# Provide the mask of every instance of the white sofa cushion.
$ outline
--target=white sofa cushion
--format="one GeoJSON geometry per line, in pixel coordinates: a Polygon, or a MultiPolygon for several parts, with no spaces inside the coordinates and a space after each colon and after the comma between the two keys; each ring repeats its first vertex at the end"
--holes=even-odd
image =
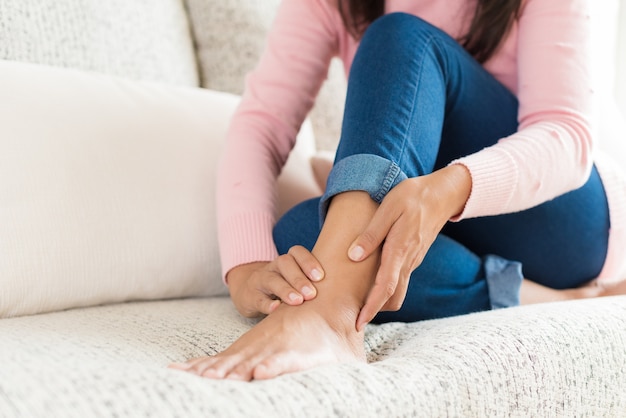
{"type": "MultiPolygon", "coordinates": [[[[214,202],[215,167],[230,117],[239,101],[238,96],[195,88],[171,87],[37,65],[0,61],[0,125],[2,129],[0,146],[0,317],[22,315],[83,306],[133,300],[226,294],[221,278],[216,233],[214,202]]],[[[281,182],[288,189],[300,189],[300,194],[289,195],[282,209],[320,192],[306,159],[315,151],[310,130],[298,139],[299,145],[281,182]]]]}
{"type": "Polygon", "coordinates": [[[620,297],[530,306],[409,324],[393,323],[366,327],[365,348],[369,364],[357,363],[325,366],[260,382],[216,381],[165,368],[170,363],[222,351],[254,323],[239,316],[227,298],[122,304],[0,320],[0,416],[13,417],[368,417],[618,417],[626,412],[626,354],[626,297],[620,297]]]}

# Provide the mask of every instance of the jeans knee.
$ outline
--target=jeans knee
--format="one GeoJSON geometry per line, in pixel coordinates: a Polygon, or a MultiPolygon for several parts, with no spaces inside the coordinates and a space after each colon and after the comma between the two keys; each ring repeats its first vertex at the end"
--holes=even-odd
{"type": "Polygon", "coordinates": [[[373,61],[384,62],[395,65],[419,61],[418,57],[424,54],[428,55],[432,48],[436,48],[437,42],[431,42],[446,34],[417,16],[399,12],[395,12],[382,16],[374,21],[365,32],[361,40],[359,50],[354,62],[358,64],[370,63],[373,61]]]}
{"type": "Polygon", "coordinates": [[[407,39],[422,35],[429,35],[430,32],[437,29],[419,17],[407,13],[399,12],[394,12],[382,16],[375,20],[366,30],[363,37],[362,42],[367,42],[368,38],[379,37],[381,36],[396,42],[402,39],[407,39]]]}

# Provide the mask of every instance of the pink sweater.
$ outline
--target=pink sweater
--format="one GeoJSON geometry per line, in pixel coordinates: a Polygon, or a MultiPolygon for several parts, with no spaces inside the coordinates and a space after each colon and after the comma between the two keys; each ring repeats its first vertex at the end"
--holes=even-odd
{"type": "MultiPolygon", "coordinates": [[[[585,181],[595,160],[607,192],[611,217],[609,252],[600,278],[626,278],[626,180],[619,168],[594,150],[594,131],[591,124],[593,95],[589,66],[589,16],[585,0],[524,0],[521,15],[495,55],[485,64],[485,68],[517,96],[520,104],[518,132],[481,151],[458,160],[470,170],[473,184],[471,195],[463,211],[455,220],[524,210],[581,186],[585,181]]],[[[257,67],[247,78],[243,100],[232,121],[218,176],[218,214],[219,236],[223,273],[244,263],[273,260],[277,255],[271,232],[275,222],[276,202],[276,179],[293,146],[297,132],[310,109],[325,78],[331,57],[340,56],[348,73],[358,44],[347,32],[331,0],[283,0],[269,37],[266,50],[257,67]]],[[[387,0],[387,12],[402,11],[419,16],[457,39],[465,33],[474,11],[474,0],[387,0]]]]}

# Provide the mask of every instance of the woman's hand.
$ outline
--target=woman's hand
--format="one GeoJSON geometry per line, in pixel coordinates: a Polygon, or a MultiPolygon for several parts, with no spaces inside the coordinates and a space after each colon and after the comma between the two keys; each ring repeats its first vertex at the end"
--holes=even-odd
{"type": "Polygon", "coordinates": [[[381,262],[375,280],[357,320],[356,326],[359,331],[381,310],[399,310],[404,300],[412,271],[419,266],[431,245],[447,221],[462,211],[471,191],[471,178],[468,170],[463,165],[450,165],[431,174],[408,179],[402,182],[389,192],[382,202],[368,226],[355,240],[350,247],[348,255],[351,260],[358,262],[368,257],[382,244],[381,262]]]}
{"type": "Polygon", "coordinates": [[[257,262],[238,266],[229,271],[227,275],[227,281],[232,300],[237,310],[245,317],[256,317],[273,312],[279,305],[281,301],[290,305],[298,305],[316,296],[316,289],[312,282],[320,281],[324,275],[321,265],[313,255],[305,248],[301,246],[293,246],[288,253],[280,256],[271,262],[257,262]]]}

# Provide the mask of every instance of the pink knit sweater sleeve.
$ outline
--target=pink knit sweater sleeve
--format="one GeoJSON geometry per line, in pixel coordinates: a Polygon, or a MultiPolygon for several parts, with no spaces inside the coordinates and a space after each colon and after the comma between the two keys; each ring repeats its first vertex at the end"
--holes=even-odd
{"type": "Polygon", "coordinates": [[[473,217],[508,213],[529,208],[581,186],[587,180],[592,164],[592,130],[590,125],[592,106],[591,76],[589,72],[589,14],[585,0],[526,0],[518,22],[518,66],[519,132],[501,140],[495,145],[456,161],[469,168],[473,184],[471,194],[464,210],[455,220],[473,217]]]}
{"type": "Polygon", "coordinates": [[[224,275],[235,266],[256,261],[270,261],[278,255],[272,239],[272,229],[275,221],[276,203],[276,179],[294,145],[295,139],[301,125],[312,105],[327,72],[330,60],[337,50],[337,36],[332,22],[335,18],[326,0],[284,0],[279,8],[262,57],[255,70],[247,76],[244,96],[231,122],[225,146],[218,169],[217,192],[217,216],[222,270],[224,275]]]}

